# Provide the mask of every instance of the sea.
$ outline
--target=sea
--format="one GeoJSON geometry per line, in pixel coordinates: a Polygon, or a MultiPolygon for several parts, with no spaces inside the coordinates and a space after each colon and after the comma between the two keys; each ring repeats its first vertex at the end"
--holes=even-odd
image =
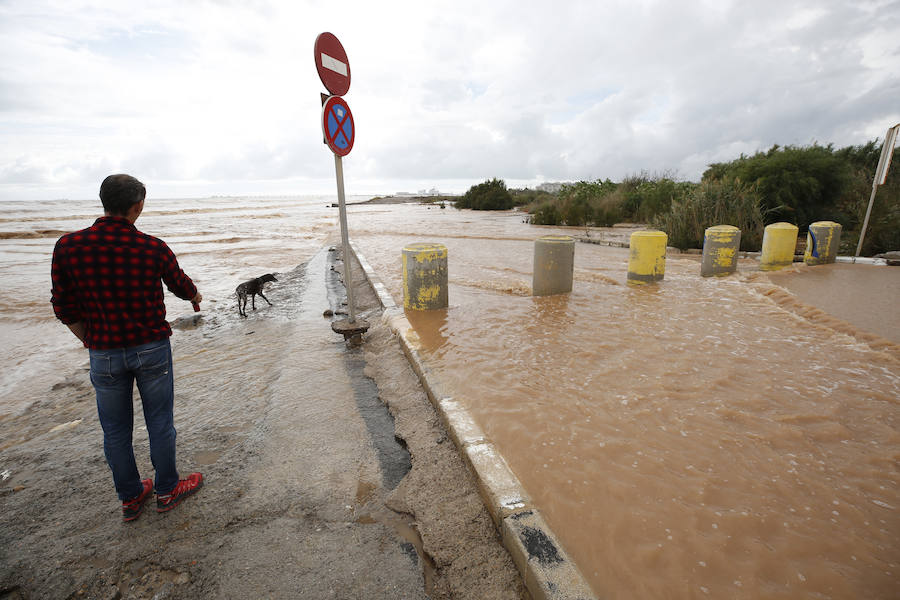
{"type": "MultiPolygon", "coordinates": [[[[286,272],[306,263],[325,243],[337,226],[337,209],[332,207],[333,195],[265,198],[221,197],[198,199],[148,199],[136,225],[143,232],[162,238],[175,252],[180,264],[204,296],[204,315],[222,311],[223,317],[232,309],[237,317],[234,289],[240,282],[270,272],[286,272]]],[[[50,263],[55,242],[61,235],[90,226],[103,213],[98,199],[90,200],[0,201],[0,276],[9,300],[0,315],[0,328],[11,362],[0,377],[0,416],[20,412],[41,397],[41,386],[35,383],[79,361],[84,354],[79,342],[55,319],[50,302],[50,263]]],[[[192,306],[166,291],[167,318],[171,321],[193,314],[192,306]]],[[[349,201],[364,200],[368,197],[351,197],[349,201]]]]}

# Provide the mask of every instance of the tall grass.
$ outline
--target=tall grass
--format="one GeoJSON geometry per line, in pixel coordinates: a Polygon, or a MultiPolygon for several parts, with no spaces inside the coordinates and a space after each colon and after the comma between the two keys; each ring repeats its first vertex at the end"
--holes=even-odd
{"type": "Polygon", "coordinates": [[[741,183],[738,179],[726,178],[720,180],[712,180],[703,183],[682,199],[672,203],[670,211],[656,216],[652,221],[654,226],[667,233],[669,245],[682,249],[702,247],[705,231],[708,227],[716,225],[731,225],[741,229],[741,250],[760,250],[765,224],[761,198],[757,187],[741,183]]]}
{"type": "Polygon", "coordinates": [[[565,185],[555,198],[545,199],[533,203],[526,209],[532,213],[533,224],[581,226],[589,225],[610,226],[623,221],[648,222],[654,215],[669,209],[673,202],[688,194],[697,184],[676,181],[666,176],[651,177],[645,173],[627,177],[619,184],[609,180],[585,181],[565,185]]]}

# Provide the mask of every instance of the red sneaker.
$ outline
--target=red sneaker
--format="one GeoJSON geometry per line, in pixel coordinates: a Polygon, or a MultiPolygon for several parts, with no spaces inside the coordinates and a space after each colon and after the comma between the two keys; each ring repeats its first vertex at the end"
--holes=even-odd
{"type": "Polygon", "coordinates": [[[138,518],[142,511],[144,503],[148,499],[152,492],[153,486],[152,480],[148,478],[141,481],[143,487],[142,492],[136,498],[122,502],[123,522],[129,522],[138,518]]]}
{"type": "Polygon", "coordinates": [[[193,494],[201,488],[203,483],[203,475],[199,472],[190,474],[186,479],[181,479],[170,493],[165,495],[157,495],[157,512],[165,512],[174,508],[184,499],[193,494]]]}

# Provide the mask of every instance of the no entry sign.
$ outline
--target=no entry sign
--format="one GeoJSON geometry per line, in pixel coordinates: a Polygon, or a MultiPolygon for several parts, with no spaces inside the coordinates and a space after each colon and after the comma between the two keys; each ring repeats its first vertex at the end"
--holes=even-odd
{"type": "Polygon", "coordinates": [[[346,94],[350,86],[351,76],[349,62],[345,51],[337,37],[328,32],[323,32],[316,38],[314,49],[315,60],[317,71],[322,82],[328,91],[333,95],[340,96],[346,94]]]}
{"type": "Polygon", "coordinates": [[[355,137],[355,129],[352,114],[346,102],[340,96],[330,96],[323,106],[322,120],[323,130],[326,143],[335,154],[342,157],[347,155],[352,148],[355,137]]]}

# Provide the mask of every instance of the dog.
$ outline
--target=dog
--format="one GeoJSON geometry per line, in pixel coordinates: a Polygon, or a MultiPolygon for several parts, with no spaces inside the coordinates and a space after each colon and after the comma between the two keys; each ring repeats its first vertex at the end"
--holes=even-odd
{"type": "Polygon", "coordinates": [[[271,307],[272,303],[263,295],[263,288],[265,283],[272,281],[278,281],[276,277],[272,274],[267,274],[245,282],[236,287],[236,293],[238,301],[239,314],[244,317],[248,317],[245,310],[248,296],[251,300],[252,310],[255,310],[255,296],[260,295],[271,307]]]}

